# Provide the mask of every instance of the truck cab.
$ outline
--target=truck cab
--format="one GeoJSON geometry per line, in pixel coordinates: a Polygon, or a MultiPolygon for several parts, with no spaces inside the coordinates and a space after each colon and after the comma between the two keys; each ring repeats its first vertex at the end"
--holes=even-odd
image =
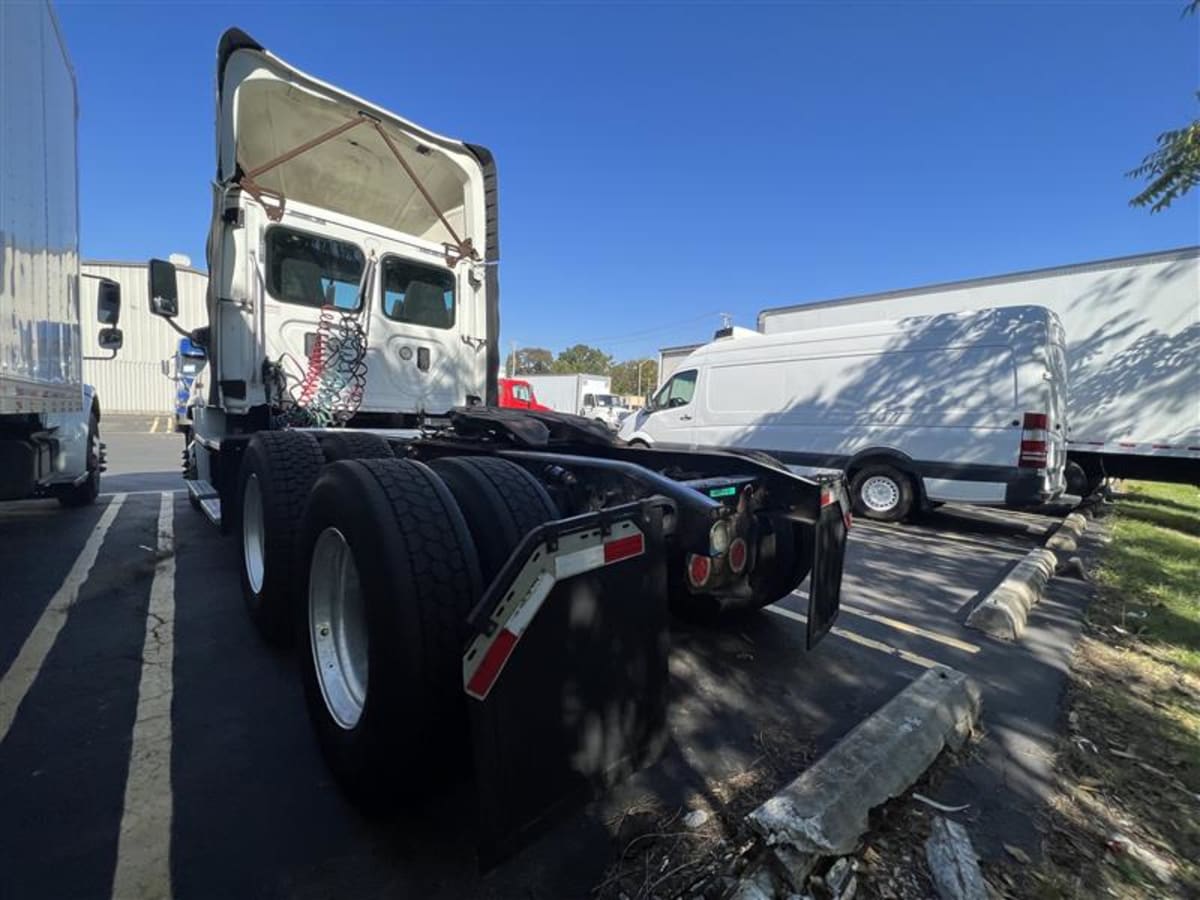
{"type": "MultiPolygon", "coordinates": [[[[300,643],[301,679],[319,743],[350,798],[367,806],[410,792],[395,777],[420,770],[422,789],[437,784],[453,761],[473,756],[485,829],[495,850],[587,781],[611,773],[618,758],[641,765],[660,749],[666,698],[667,602],[718,614],[767,606],[810,579],[809,646],[825,636],[837,615],[849,505],[842,485],[800,478],[766,459],[730,454],[671,454],[624,447],[608,430],[575,415],[582,393],[611,418],[622,409],[607,380],[570,376],[569,399],[555,413],[536,408],[500,409],[498,280],[499,234],[495,163],[485,148],[443,137],[292,68],[236,29],[218,45],[218,161],[208,245],[208,323],[179,331],[208,356],[204,392],[193,391],[184,475],[191,502],[215,524],[236,534],[246,612],[268,644],[300,643]],[[577,685],[587,708],[564,709],[563,683],[577,685]],[[494,743],[500,721],[513,737],[494,743]]],[[[173,322],[179,311],[174,266],[154,259],[149,267],[150,312],[173,322]]]]}
{"type": "Polygon", "coordinates": [[[625,418],[632,412],[621,396],[609,393],[594,393],[590,392],[583,395],[580,411],[580,415],[599,422],[614,430],[618,429],[625,418]]]}
{"type": "Polygon", "coordinates": [[[499,382],[499,406],[504,408],[525,409],[530,409],[542,411],[550,411],[550,408],[540,403],[537,398],[531,385],[527,381],[511,378],[501,378],[499,382]]]}

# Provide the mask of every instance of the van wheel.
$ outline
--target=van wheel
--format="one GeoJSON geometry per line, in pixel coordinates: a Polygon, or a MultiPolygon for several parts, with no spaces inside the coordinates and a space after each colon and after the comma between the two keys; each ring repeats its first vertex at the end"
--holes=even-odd
{"type": "Polygon", "coordinates": [[[258,432],[247,445],[241,464],[237,497],[240,506],[241,580],[247,610],[258,631],[268,643],[284,646],[292,636],[289,601],[294,583],[294,548],[302,513],[310,490],[325,462],[317,442],[310,434],[298,431],[258,432]]]}
{"type": "Polygon", "coordinates": [[[467,634],[466,618],[483,591],[478,559],[463,513],[440,478],[423,464],[412,460],[337,461],[324,469],[310,493],[298,542],[301,587],[295,622],[300,644],[298,657],[310,719],[327,763],[354,804],[369,812],[387,812],[395,802],[426,794],[461,772],[466,745],[467,712],[461,680],[461,655],[467,634]]]}
{"type": "Polygon", "coordinates": [[[884,464],[867,465],[855,474],[851,483],[851,491],[855,514],[876,520],[893,522],[903,519],[911,510],[914,498],[914,488],[910,477],[892,466],[884,464]]]}

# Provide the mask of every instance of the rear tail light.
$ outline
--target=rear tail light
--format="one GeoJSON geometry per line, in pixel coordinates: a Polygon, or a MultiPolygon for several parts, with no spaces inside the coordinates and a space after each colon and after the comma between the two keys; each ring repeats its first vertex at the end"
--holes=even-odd
{"type": "Polygon", "coordinates": [[[745,568],[748,557],[748,548],[746,542],[743,538],[739,537],[732,542],[729,551],[728,558],[731,570],[736,574],[740,574],[745,568]]]}
{"type": "Polygon", "coordinates": [[[1045,469],[1048,463],[1048,451],[1047,432],[1049,423],[1047,414],[1038,412],[1026,412],[1023,418],[1018,465],[1022,468],[1045,469]]]}
{"type": "Polygon", "coordinates": [[[697,554],[693,554],[689,557],[687,565],[687,573],[689,581],[693,587],[702,587],[708,582],[711,572],[712,565],[709,557],[697,554]]]}

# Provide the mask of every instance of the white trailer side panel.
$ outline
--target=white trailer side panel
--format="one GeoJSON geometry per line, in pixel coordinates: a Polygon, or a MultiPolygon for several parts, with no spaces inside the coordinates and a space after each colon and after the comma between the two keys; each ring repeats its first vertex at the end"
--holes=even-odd
{"type": "Polygon", "coordinates": [[[76,142],[76,100],[74,75],[53,14],[47,2],[0,4],[0,166],[0,413],[78,412],[83,406],[80,348],[76,142]]]}
{"type": "Polygon", "coordinates": [[[574,414],[578,413],[580,379],[578,375],[520,375],[516,376],[529,382],[538,401],[556,411],[574,414]]]}
{"type": "Polygon", "coordinates": [[[884,319],[1028,304],[1045,306],[1057,313],[1064,326],[1068,343],[1069,411],[1072,446],[1132,454],[1194,454],[1200,447],[1200,246],[1168,252],[1016,274],[763,311],[759,317],[759,329],[767,334],[884,319]]]}

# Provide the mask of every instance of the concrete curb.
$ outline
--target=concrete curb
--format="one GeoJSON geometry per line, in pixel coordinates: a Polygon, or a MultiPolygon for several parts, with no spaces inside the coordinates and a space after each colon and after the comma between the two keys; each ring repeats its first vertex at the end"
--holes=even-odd
{"type": "Polygon", "coordinates": [[[1077,509],[1086,509],[1086,498],[1073,513],[1068,514],[1046,540],[1044,547],[1031,550],[1004,579],[968,616],[964,626],[985,633],[1000,640],[1015,641],[1023,634],[1031,607],[1040,601],[1046,584],[1059,568],[1061,558],[1069,564],[1066,554],[1077,551],[1078,540],[1088,527],[1088,518],[1077,509]]]}
{"type": "Polygon", "coordinates": [[[995,638],[1012,641],[1018,639],[1024,631],[1029,612],[1033,605],[1040,601],[1043,588],[1057,568],[1057,558],[1053,549],[1037,548],[1030,551],[1004,579],[968,616],[965,626],[985,633],[995,638]]]}
{"type": "Polygon", "coordinates": [[[1078,538],[1084,533],[1088,524],[1087,518],[1079,512],[1073,512],[1064,518],[1063,522],[1048,539],[1045,544],[1046,548],[1058,552],[1070,552],[1076,550],[1078,538]]]}
{"type": "MultiPolygon", "coordinates": [[[[791,890],[800,891],[820,858],[851,853],[868,827],[869,811],[904,792],[924,773],[945,747],[959,748],[971,734],[981,711],[979,687],[963,673],[942,666],[926,671],[870,717],[864,720],[810,768],[747,816],[747,822],[760,837],[791,890]]],[[[756,871],[747,878],[746,888],[762,875],[756,871]]]]}

